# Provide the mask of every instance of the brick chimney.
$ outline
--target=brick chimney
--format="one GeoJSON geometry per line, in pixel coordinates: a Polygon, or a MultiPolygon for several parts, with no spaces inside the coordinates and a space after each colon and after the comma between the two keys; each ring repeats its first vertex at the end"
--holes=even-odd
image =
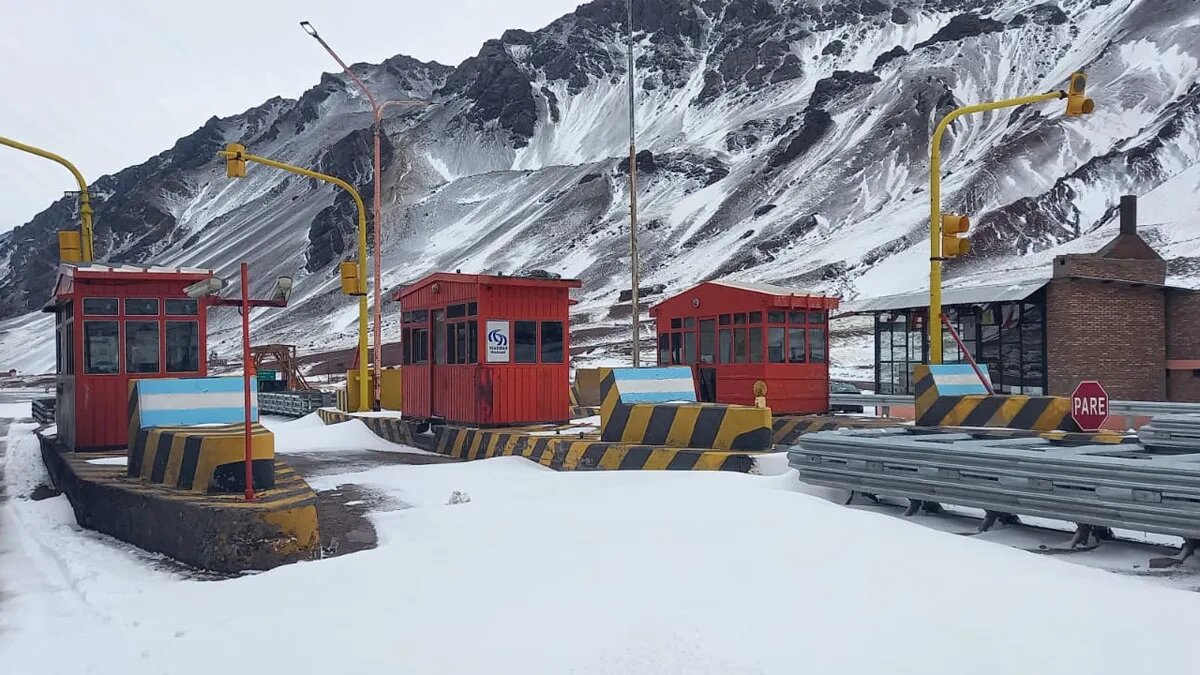
{"type": "Polygon", "coordinates": [[[1119,208],[1120,220],[1120,235],[1137,235],[1137,197],[1133,195],[1125,195],[1120,198],[1119,208]]]}
{"type": "Polygon", "coordinates": [[[1161,257],[1137,232],[1137,196],[1125,195],[1119,199],[1119,233],[1107,244],[1094,254],[1069,254],[1056,257],[1052,275],[1057,278],[1088,278],[1159,284],[1165,283],[1166,273],[1166,263],[1161,257]]]}

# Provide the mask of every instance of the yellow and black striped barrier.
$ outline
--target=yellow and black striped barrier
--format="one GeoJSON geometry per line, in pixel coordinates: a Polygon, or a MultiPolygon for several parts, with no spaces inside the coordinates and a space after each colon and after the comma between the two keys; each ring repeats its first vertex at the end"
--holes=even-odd
{"type": "Polygon", "coordinates": [[[439,453],[463,460],[473,460],[507,456],[523,457],[551,469],[564,471],[583,470],[721,470],[748,473],[754,470],[756,453],[668,447],[607,442],[570,436],[535,436],[526,432],[509,430],[486,430],[456,427],[446,427],[441,431],[437,448],[439,453]]]}
{"type": "MultiPolygon", "coordinates": [[[[219,427],[162,427],[137,430],[127,456],[127,475],[153,483],[195,492],[242,492],[245,488],[244,459],[244,432],[242,424],[219,427]]],[[[252,477],[255,490],[271,488],[275,483],[273,434],[262,426],[254,424],[251,437],[252,477]]]]}
{"type": "Polygon", "coordinates": [[[939,389],[938,376],[928,365],[917,365],[914,374],[916,381],[914,386],[916,425],[926,427],[997,427],[1043,431],[1081,432],[1070,414],[1070,399],[1065,397],[1045,396],[985,394],[947,394],[939,389]]]}
{"type": "Polygon", "coordinates": [[[398,417],[370,416],[358,416],[338,410],[332,410],[325,408],[317,409],[317,414],[326,425],[343,423],[356,419],[360,420],[374,433],[378,436],[393,443],[418,447],[422,447],[429,444],[424,442],[415,435],[410,427],[409,423],[398,417]]]}
{"type": "Polygon", "coordinates": [[[772,446],[772,423],[770,409],[735,405],[692,403],[624,403],[614,369],[604,369],[601,385],[601,440],[640,445],[737,451],[766,451],[772,446]]]}

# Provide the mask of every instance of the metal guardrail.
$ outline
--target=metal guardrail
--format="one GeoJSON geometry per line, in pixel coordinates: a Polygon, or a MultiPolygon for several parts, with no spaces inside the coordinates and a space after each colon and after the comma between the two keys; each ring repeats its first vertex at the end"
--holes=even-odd
{"type": "Polygon", "coordinates": [[[33,400],[31,406],[33,419],[40,424],[45,425],[56,424],[56,398],[51,397],[49,398],[41,398],[33,400]]]}
{"type": "Polygon", "coordinates": [[[336,395],[332,392],[327,392],[319,390],[308,390],[306,391],[269,392],[259,392],[258,397],[259,410],[263,413],[300,417],[311,413],[322,407],[328,407],[336,404],[336,395]]]}
{"type": "MultiPolygon", "coordinates": [[[[1111,400],[1109,406],[1111,414],[1129,417],[1154,417],[1165,415],[1200,414],[1200,403],[1145,401],[1131,401],[1111,400]]],[[[893,406],[914,406],[913,395],[864,394],[830,394],[830,404],[836,406],[861,406],[888,409],[893,406]]]]}
{"type": "Polygon", "coordinates": [[[1043,517],[1091,526],[1101,526],[1180,536],[1193,540],[1200,537],[1200,454],[1157,454],[1137,446],[1100,445],[1068,447],[1037,438],[976,439],[966,434],[918,434],[899,429],[846,429],[805,435],[788,452],[789,464],[796,469],[802,482],[866,493],[979,508],[994,513],[1043,517]]]}

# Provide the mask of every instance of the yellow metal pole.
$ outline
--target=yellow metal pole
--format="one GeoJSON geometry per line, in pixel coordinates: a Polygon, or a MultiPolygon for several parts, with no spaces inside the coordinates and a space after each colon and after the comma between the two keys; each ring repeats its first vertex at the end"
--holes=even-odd
{"type": "Polygon", "coordinates": [[[87,183],[81,173],[71,162],[56,154],[0,136],[0,144],[54,161],[68,169],[77,181],[80,191],[81,247],[81,258],[83,262],[92,262],[94,257],[92,230],[92,218],[93,212],[90,204],[87,183]]]}
{"type": "Polygon", "coordinates": [[[942,309],[941,294],[941,275],[943,259],[941,241],[940,165],[940,147],[943,136],[950,123],[963,115],[1057,99],[1067,98],[1067,94],[1063,90],[960,107],[947,114],[936,127],[931,141],[930,158],[930,292],[929,311],[926,321],[929,337],[929,364],[941,364],[943,356],[941,318],[942,309]]]}
{"type": "MultiPolygon", "coordinates": [[[[239,159],[253,162],[331,183],[347,191],[353,198],[358,210],[358,277],[364,286],[367,278],[366,265],[366,212],[363,200],[357,191],[349,184],[339,178],[243,152],[239,159]]],[[[358,357],[359,365],[359,412],[369,411],[371,407],[369,389],[367,332],[368,334],[368,315],[367,298],[365,292],[358,296],[359,314],[358,357]]],[[[217,151],[221,157],[229,159],[240,154],[227,150],[217,151]]]]}

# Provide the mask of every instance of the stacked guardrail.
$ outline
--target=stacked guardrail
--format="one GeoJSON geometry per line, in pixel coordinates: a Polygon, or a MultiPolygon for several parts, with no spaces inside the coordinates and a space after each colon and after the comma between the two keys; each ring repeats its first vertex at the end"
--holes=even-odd
{"type": "Polygon", "coordinates": [[[305,391],[270,392],[260,392],[258,396],[259,408],[263,413],[299,417],[309,414],[320,408],[334,405],[336,401],[335,393],[318,390],[307,390],[305,391]]]}
{"type": "Polygon", "coordinates": [[[1200,415],[1164,415],[1153,418],[1150,423],[1138,429],[1138,440],[1145,446],[1158,452],[1175,454],[1184,453],[1200,453],[1200,415]]]}
{"type": "Polygon", "coordinates": [[[1038,438],[980,439],[960,433],[921,434],[899,429],[845,429],[804,435],[788,452],[789,463],[806,483],[915,500],[948,503],[1002,513],[1043,517],[1085,524],[1181,536],[1192,541],[1200,537],[1200,446],[1185,454],[1159,454],[1138,446],[1093,445],[1069,447],[1038,438]]]}
{"type": "Polygon", "coordinates": [[[51,397],[32,400],[32,416],[35,421],[43,425],[48,425],[56,423],[56,398],[51,397]]]}

